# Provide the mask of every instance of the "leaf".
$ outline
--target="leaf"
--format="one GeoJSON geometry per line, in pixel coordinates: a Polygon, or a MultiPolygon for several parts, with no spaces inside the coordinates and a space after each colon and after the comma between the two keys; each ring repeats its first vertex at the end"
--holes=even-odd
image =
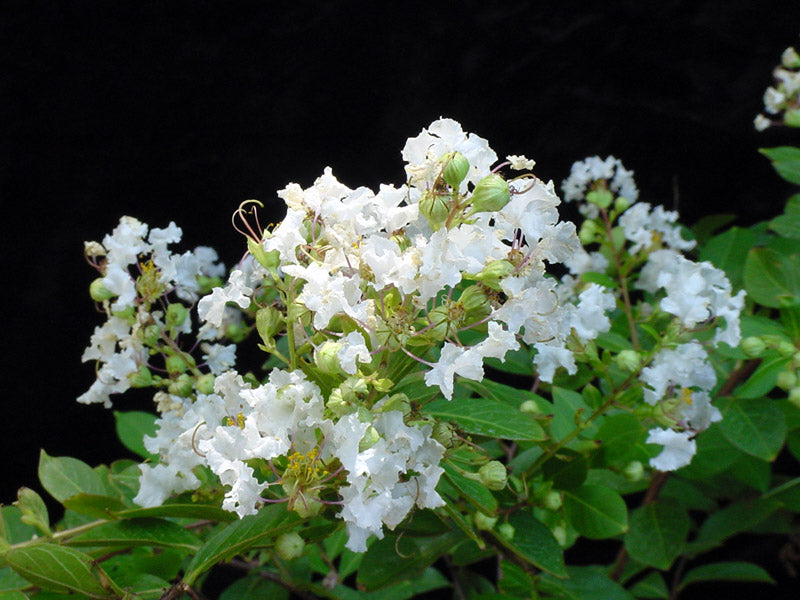
{"type": "Polygon", "coordinates": [[[556,595],[561,600],[633,600],[633,596],[618,583],[610,579],[604,568],[596,566],[577,566],[568,568],[568,579],[555,580],[550,577],[542,578],[542,590],[556,595]]]}
{"type": "Polygon", "coordinates": [[[591,539],[601,539],[611,537],[625,532],[628,528],[627,509],[622,497],[614,491],[600,486],[592,485],[585,485],[575,490],[564,490],[566,515],[570,524],[582,535],[591,539]]]}
{"type": "Polygon", "coordinates": [[[786,427],[784,414],[774,401],[767,399],[746,400],[742,399],[732,399],[722,408],[723,418],[718,426],[727,440],[736,447],[748,454],[767,461],[773,461],[784,444],[786,433],[786,427]]]}
{"type": "Polygon", "coordinates": [[[152,546],[176,548],[195,552],[201,545],[199,538],[176,523],[162,519],[152,518],[142,518],[108,522],[70,539],[68,544],[78,546],[152,546]]]}
{"type": "MultiPolygon", "coordinates": [[[[576,419],[583,421],[591,412],[580,393],[553,385],[552,391],[554,410],[554,417],[551,423],[551,429],[555,439],[561,440],[576,429],[576,419]]],[[[599,428],[595,421],[589,424],[584,431],[587,436],[594,436],[599,428]]]]}
{"type": "Polygon", "coordinates": [[[730,467],[724,471],[725,476],[741,482],[758,491],[765,492],[768,488],[771,476],[771,467],[769,462],[763,460],[747,454],[742,454],[738,460],[730,467]]]}
{"type": "Polygon", "coordinates": [[[271,539],[276,538],[299,519],[296,513],[288,511],[283,504],[274,504],[263,507],[256,515],[249,515],[236,522],[219,526],[209,535],[205,543],[192,559],[186,569],[184,580],[188,585],[192,585],[200,575],[217,563],[228,559],[251,548],[268,543],[271,539]]]}
{"type": "Polygon", "coordinates": [[[722,509],[710,515],[702,525],[695,541],[703,548],[713,547],[731,536],[747,531],[765,519],[779,507],[778,503],[771,500],[748,499],[736,501],[722,509]]]}
{"type": "Polygon", "coordinates": [[[763,397],[769,393],[776,384],[779,373],[784,370],[791,358],[778,355],[772,355],[765,358],[758,367],[748,379],[734,390],[733,395],[738,398],[750,399],[763,397]]]}
{"type": "Polygon", "coordinates": [[[49,517],[46,505],[38,493],[28,487],[23,487],[18,490],[18,499],[14,504],[21,510],[21,521],[35,527],[47,537],[52,534],[49,523],[49,517]]]}
{"type": "Polygon", "coordinates": [[[703,217],[696,222],[692,227],[696,239],[699,245],[704,245],[711,236],[717,231],[726,225],[732,222],[736,219],[736,215],[730,214],[714,214],[703,217]]]}
{"type": "Polygon", "coordinates": [[[237,520],[237,516],[233,513],[222,509],[216,506],[209,506],[198,504],[179,504],[165,504],[160,506],[145,508],[125,509],[112,512],[112,516],[116,518],[168,517],[177,518],[202,519],[225,522],[237,520]]]}
{"type": "Polygon", "coordinates": [[[365,554],[357,575],[357,583],[368,591],[374,591],[405,580],[412,579],[453,547],[463,536],[460,531],[451,531],[440,536],[425,539],[406,536],[389,535],[371,545],[365,554]]]}
{"type": "Polygon", "coordinates": [[[697,451],[690,464],[678,470],[682,476],[698,480],[704,480],[725,470],[737,461],[744,454],[726,439],[721,430],[718,422],[698,435],[696,439],[697,451]]]}
{"type": "Polygon", "coordinates": [[[668,499],[661,499],[640,507],[631,513],[629,528],[624,537],[625,548],[633,559],[646,565],[655,567],[661,570],[668,570],[683,548],[691,524],[686,510],[676,502],[668,499]]]}
{"type": "Polygon", "coordinates": [[[788,509],[796,512],[800,512],[800,477],[796,477],[765,493],[762,498],[773,500],[778,502],[783,506],[788,509]]]}
{"type": "Polygon", "coordinates": [[[51,457],[43,449],[40,454],[40,459],[38,469],[38,475],[43,487],[57,500],[61,502],[80,493],[100,495],[105,495],[105,488],[99,475],[87,464],[75,458],[69,457],[51,457]]]}
{"type": "Polygon", "coordinates": [[[257,575],[246,577],[235,582],[224,590],[219,596],[219,600],[251,600],[255,599],[286,600],[290,597],[288,590],[277,583],[257,575]]]}
{"type": "Polygon", "coordinates": [[[523,346],[520,349],[507,352],[503,361],[492,357],[485,359],[485,363],[492,368],[501,372],[531,377],[533,373],[533,362],[530,348],[523,346]]]}
{"type": "Polygon", "coordinates": [[[114,512],[123,510],[127,507],[121,500],[108,496],[79,493],[63,501],[65,507],[78,513],[96,518],[106,519],[111,518],[114,512]]]}
{"type": "Polygon", "coordinates": [[[72,548],[46,543],[42,543],[10,549],[6,556],[11,567],[35,585],[60,593],[73,592],[94,598],[111,598],[115,595],[100,583],[98,576],[106,582],[106,587],[111,581],[90,556],[72,548]]]}
{"type": "Polygon", "coordinates": [[[800,184],[800,148],[788,146],[783,146],[766,149],[760,149],[759,152],[766,156],[772,162],[772,166],[783,179],[791,183],[800,184]]]}
{"type": "Polygon", "coordinates": [[[629,349],[633,349],[632,342],[627,337],[610,331],[599,333],[595,340],[596,344],[600,347],[614,352],[618,352],[629,349]]]}
{"type": "Polygon", "coordinates": [[[744,562],[718,562],[700,566],[688,571],[681,582],[678,589],[681,590],[693,583],[705,581],[737,581],[748,582],[775,583],[771,576],[761,567],[752,563],[744,562]]]}
{"type": "Polygon", "coordinates": [[[158,600],[162,598],[165,592],[170,586],[169,582],[157,576],[148,573],[124,571],[114,576],[115,581],[121,588],[135,592],[135,600],[158,600]]]}
{"type": "Polygon", "coordinates": [[[117,435],[124,446],[133,453],[145,459],[155,456],[145,449],[143,440],[144,436],[154,437],[157,429],[156,421],[157,419],[156,415],[150,413],[139,411],[132,411],[126,412],[114,411],[115,423],[117,435]]]}
{"type": "Polygon", "coordinates": [[[2,506],[0,509],[0,538],[9,544],[15,544],[29,540],[37,533],[37,529],[22,520],[23,513],[17,506],[2,506]]]}
{"type": "Polygon", "coordinates": [[[445,471],[445,479],[456,488],[458,494],[453,497],[453,500],[464,499],[478,509],[490,516],[494,516],[497,510],[497,501],[493,494],[480,482],[469,479],[461,474],[452,466],[446,462],[441,463],[445,471]]]}
{"type": "Polygon", "coordinates": [[[0,591],[0,600],[29,600],[29,596],[24,593],[20,591],[15,590],[13,591],[0,591]]]}
{"type": "Polygon", "coordinates": [[[465,432],[489,437],[519,441],[529,440],[534,441],[542,441],[547,437],[540,425],[530,416],[503,402],[478,398],[455,397],[450,401],[443,399],[436,400],[426,405],[425,411],[438,419],[452,421],[465,432]]]}
{"type": "Polygon", "coordinates": [[[763,306],[774,308],[790,305],[796,305],[800,300],[800,258],[797,254],[789,255],[784,255],[771,248],[762,247],[750,249],[745,263],[744,274],[744,280],[745,288],[749,297],[763,306]]]}
{"type": "Polygon", "coordinates": [[[647,433],[640,419],[631,414],[624,413],[608,416],[603,420],[595,438],[602,441],[602,451],[609,463],[623,464],[635,459],[641,459],[644,448],[644,443],[647,433]]]}
{"type": "Polygon", "coordinates": [[[552,481],[554,487],[558,489],[574,489],[580,487],[586,479],[588,472],[588,460],[582,455],[568,449],[562,449],[560,452],[543,463],[541,467],[545,479],[552,481]]]}
{"type": "Polygon", "coordinates": [[[744,266],[749,250],[755,243],[757,236],[755,232],[749,229],[744,229],[733,226],[731,229],[709,240],[699,253],[699,260],[704,261],[710,261],[715,267],[724,270],[734,289],[740,289],[744,287],[743,280],[744,266]]]}
{"type": "Polygon", "coordinates": [[[502,559],[500,563],[501,573],[498,582],[498,587],[500,591],[508,596],[516,596],[523,597],[530,596],[530,592],[534,587],[534,583],[532,577],[521,567],[507,560],[502,559]]]}
{"type": "Polygon", "coordinates": [[[514,536],[510,541],[498,536],[498,541],[511,550],[519,557],[542,570],[558,577],[566,577],[566,572],[563,554],[563,550],[549,528],[539,521],[530,510],[520,510],[511,514],[508,521],[514,529],[514,536]]]}
{"type": "Polygon", "coordinates": [[[669,592],[662,575],[655,571],[650,573],[631,587],[630,591],[636,598],[644,598],[669,599],[669,592]]]}

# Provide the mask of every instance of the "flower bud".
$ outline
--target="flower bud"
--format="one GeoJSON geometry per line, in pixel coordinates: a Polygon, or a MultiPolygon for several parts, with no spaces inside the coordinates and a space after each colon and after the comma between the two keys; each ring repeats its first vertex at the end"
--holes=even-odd
{"type": "Polygon", "coordinates": [[[317,367],[324,373],[330,375],[337,375],[343,373],[338,354],[342,348],[342,344],[332,340],[327,340],[315,349],[314,354],[314,361],[317,367]]]}
{"type": "Polygon", "coordinates": [[[173,303],[168,306],[165,319],[166,323],[169,328],[176,328],[181,326],[188,316],[188,310],[183,304],[177,303],[173,303]]]}
{"type": "Polygon", "coordinates": [[[128,377],[131,387],[138,388],[150,387],[153,383],[153,379],[151,371],[143,364],[136,372],[129,375],[128,377]]]}
{"type": "Polygon", "coordinates": [[[798,379],[796,374],[794,371],[784,370],[779,373],[777,377],[776,385],[781,389],[787,391],[791,390],[793,388],[797,387],[798,379]]]}
{"type": "Polygon", "coordinates": [[[644,467],[640,461],[631,461],[622,469],[622,473],[625,478],[629,481],[634,482],[641,480],[644,474],[644,467]]]}
{"type": "Polygon", "coordinates": [[[596,189],[587,193],[586,197],[586,201],[603,209],[608,208],[614,200],[614,196],[608,189],[596,189]]]}
{"type": "Polygon", "coordinates": [[[793,343],[783,340],[777,344],[777,350],[782,356],[786,357],[793,356],[797,350],[793,343]]]}
{"type": "Polygon", "coordinates": [[[593,220],[587,219],[583,221],[578,234],[579,240],[582,244],[587,245],[594,242],[596,234],[598,230],[597,225],[593,220]]]}
{"type": "Polygon", "coordinates": [[[783,52],[781,56],[781,62],[784,67],[792,69],[796,68],[800,68],[800,57],[794,47],[787,47],[783,52]]]}
{"type": "Polygon", "coordinates": [[[385,400],[382,404],[380,410],[383,412],[387,412],[397,410],[401,412],[405,416],[409,414],[411,410],[410,400],[405,393],[396,393],[385,400]]]}
{"type": "Polygon", "coordinates": [[[283,314],[277,309],[271,306],[267,306],[259,309],[256,314],[256,324],[257,330],[265,345],[269,347],[274,344],[273,337],[283,328],[283,314]]]}
{"type": "Polygon", "coordinates": [[[505,487],[507,479],[507,474],[506,467],[498,461],[492,460],[481,467],[478,472],[479,480],[484,486],[490,490],[500,490],[505,487]]]}
{"type": "Polygon", "coordinates": [[[471,285],[464,290],[459,298],[458,302],[463,306],[466,311],[483,311],[490,308],[489,302],[484,291],[483,291],[479,285],[471,285]]]}
{"type": "Polygon", "coordinates": [[[185,372],[189,366],[182,353],[178,353],[167,357],[165,362],[167,371],[172,375],[185,372]]]}
{"type": "Polygon", "coordinates": [[[115,296],[115,294],[106,288],[103,283],[104,278],[100,277],[92,281],[89,288],[90,296],[95,302],[102,302],[115,296]]]}
{"type": "Polygon", "coordinates": [[[499,535],[503,538],[508,541],[512,541],[514,537],[515,533],[515,528],[509,523],[502,523],[497,528],[499,535]]]}
{"type": "Polygon", "coordinates": [[[473,521],[476,529],[483,531],[491,531],[494,527],[497,522],[498,518],[496,517],[490,517],[479,511],[475,513],[473,521]]]}
{"type": "Polygon", "coordinates": [[[631,203],[627,198],[621,196],[614,199],[614,209],[620,213],[626,211],[630,207],[631,203]]]}
{"type": "Polygon", "coordinates": [[[483,270],[473,277],[487,286],[498,291],[500,280],[513,272],[516,267],[509,261],[504,259],[502,260],[495,260],[486,265],[483,270]]]}
{"type": "Polygon", "coordinates": [[[143,340],[145,344],[152,347],[156,346],[160,338],[160,330],[159,326],[155,324],[152,324],[145,327],[143,331],[143,340]]]}
{"type": "Polygon", "coordinates": [[[458,439],[457,431],[450,423],[444,422],[437,422],[433,429],[431,436],[434,440],[438,442],[445,448],[452,448],[456,443],[458,439]]]}
{"type": "Polygon", "coordinates": [[[532,399],[525,400],[520,406],[519,410],[527,414],[534,415],[543,413],[541,408],[536,401],[532,399]]]}
{"type": "Polygon", "coordinates": [[[567,543],[567,531],[563,525],[556,525],[551,531],[554,537],[558,543],[562,548],[566,547],[567,543]]]}
{"type": "Polygon", "coordinates": [[[195,386],[196,391],[201,394],[209,395],[214,393],[214,389],[215,377],[212,373],[208,373],[196,379],[195,386]]]}
{"type": "Polygon", "coordinates": [[[193,392],[193,380],[188,374],[184,373],[174,380],[168,385],[168,393],[181,397],[188,397],[193,392]]]}
{"type": "Polygon", "coordinates": [[[563,503],[563,499],[561,494],[553,490],[551,490],[545,494],[545,495],[542,499],[542,506],[547,509],[553,511],[557,511],[562,507],[563,503]]]}
{"type": "Polygon", "coordinates": [[[790,108],[784,112],[783,121],[786,126],[793,127],[797,128],[800,127],[800,109],[790,108]]]}
{"type": "Polygon", "coordinates": [[[427,220],[431,228],[435,231],[441,228],[447,220],[450,214],[451,209],[449,203],[450,198],[429,190],[424,193],[419,202],[419,211],[427,220]]]}
{"type": "Polygon", "coordinates": [[[620,351],[614,358],[614,362],[621,370],[632,373],[639,369],[641,365],[641,356],[637,351],[628,349],[620,351]]]}
{"type": "Polygon", "coordinates": [[[457,190],[460,184],[466,177],[469,171],[470,164],[464,155],[457,151],[445,154],[440,160],[443,164],[442,177],[448,185],[457,190]]]}
{"type": "Polygon", "coordinates": [[[374,446],[380,439],[380,435],[374,427],[371,424],[367,429],[364,435],[360,441],[358,446],[359,452],[363,452],[368,449],[374,446]]]}
{"type": "Polygon", "coordinates": [[[788,401],[794,405],[795,407],[800,408],[800,387],[795,387],[789,391],[788,396],[788,401]]]}
{"type": "Polygon", "coordinates": [[[280,558],[287,561],[297,558],[302,555],[305,545],[303,538],[297,532],[290,532],[280,535],[277,539],[275,545],[276,552],[280,558]]]}
{"type": "Polygon", "coordinates": [[[741,341],[741,349],[749,358],[756,358],[762,355],[766,348],[766,344],[761,337],[754,336],[750,336],[741,341]]]}
{"type": "Polygon", "coordinates": [[[491,174],[481,180],[477,183],[473,192],[471,200],[472,208],[474,212],[492,212],[501,210],[510,200],[510,194],[508,183],[499,175],[495,174],[491,174]]]}

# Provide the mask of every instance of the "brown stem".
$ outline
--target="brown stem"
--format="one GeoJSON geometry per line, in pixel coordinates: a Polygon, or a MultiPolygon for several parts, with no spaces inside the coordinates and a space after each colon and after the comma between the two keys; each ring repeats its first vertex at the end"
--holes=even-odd
{"type": "Polygon", "coordinates": [[[740,382],[747,379],[754,372],[761,362],[759,358],[758,359],[750,360],[739,366],[733,371],[716,395],[718,397],[723,397],[729,395],[737,386],[740,382]]]}

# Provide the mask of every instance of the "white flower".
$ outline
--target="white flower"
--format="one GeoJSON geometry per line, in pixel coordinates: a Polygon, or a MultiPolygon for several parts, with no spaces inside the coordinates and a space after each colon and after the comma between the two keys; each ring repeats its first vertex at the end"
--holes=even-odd
{"type": "Polygon", "coordinates": [[[673,471],[689,464],[696,451],[696,442],[691,438],[692,434],[688,432],[677,432],[667,429],[655,428],[650,431],[646,442],[665,446],[660,454],[649,461],[652,467],[661,471],[673,471]]]}
{"type": "Polygon", "coordinates": [[[425,383],[430,387],[438,386],[445,397],[450,400],[453,394],[454,377],[456,374],[479,381],[483,378],[483,366],[480,354],[469,348],[458,346],[447,341],[443,347],[438,361],[424,376],[425,383]]]}
{"type": "Polygon", "coordinates": [[[339,339],[342,346],[337,355],[343,371],[349,375],[353,375],[357,372],[356,362],[365,363],[369,363],[372,357],[365,343],[363,335],[358,332],[351,332],[346,336],[339,339]]]}
{"type": "Polygon", "coordinates": [[[772,125],[772,121],[766,117],[762,114],[758,114],[754,119],[754,126],[757,131],[764,131],[772,125]]]}
{"type": "Polygon", "coordinates": [[[574,360],[574,354],[563,346],[546,343],[537,343],[533,345],[537,351],[533,361],[537,368],[538,375],[541,380],[547,382],[552,382],[555,372],[558,367],[564,367],[570,375],[577,372],[577,367],[574,360]]]}
{"type": "Polygon", "coordinates": [[[535,165],[535,160],[529,159],[523,155],[506,155],[506,160],[510,162],[511,168],[515,170],[532,170],[535,165]]]}
{"type": "Polygon", "coordinates": [[[763,99],[766,112],[773,114],[778,114],[783,110],[786,100],[786,96],[775,88],[773,87],[768,87],[764,94],[763,99]]]}
{"type": "Polygon", "coordinates": [[[655,356],[650,366],[643,368],[639,378],[650,387],[644,389],[644,399],[648,404],[653,405],[663,398],[670,386],[684,388],[698,387],[701,391],[710,391],[716,382],[716,376],[713,368],[708,362],[708,355],[698,341],[694,340],[688,343],[680,345],[673,349],[662,349],[655,356]]]}
{"type": "Polygon", "coordinates": [[[225,288],[215,287],[212,293],[200,299],[198,306],[198,314],[200,318],[218,327],[222,324],[223,315],[225,310],[225,305],[229,302],[235,302],[243,309],[249,306],[253,289],[247,286],[245,282],[245,275],[241,269],[232,270],[225,288]]]}
{"type": "MultiPolygon", "coordinates": [[[[604,180],[608,182],[608,187],[612,191],[634,204],[638,198],[638,190],[633,179],[633,171],[625,169],[620,160],[612,156],[602,159],[597,156],[593,156],[573,163],[569,177],[562,184],[562,189],[565,201],[579,201],[584,199],[590,184],[595,181],[604,180]]],[[[596,205],[582,204],[580,208],[583,215],[589,218],[596,218],[599,214],[596,205]]]]}
{"type": "Polygon", "coordinates": [[[202,358],[206,363],[209,369],[213,374],[218,375],[234,366],[236,362],[236,352],[237,346],[234,344],[225,345],[219,344],[202,343],[200,347],[204,353],[202,358]]]}

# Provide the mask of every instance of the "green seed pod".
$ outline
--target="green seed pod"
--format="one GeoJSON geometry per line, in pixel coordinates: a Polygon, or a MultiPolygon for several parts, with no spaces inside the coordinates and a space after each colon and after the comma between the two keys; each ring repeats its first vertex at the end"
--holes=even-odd
{"type": "Polygon", "coordinates": [[[444,422],[437,422],[433,429],[431,436],[434,440],[440,443],[444,448],[452,448],[457,443],[458,439],[457,431],[450,423],[444,422]]]}
{"type": "Polygon", "coordinates": [[[507,471],[505,466],[498,461],[492,460],[481,467],[478,472],[479,479],[484,486],[491,490],[500,490],[505,487],[507,479],[507,471]]]}
{"type": "Polygon", "coordinates": [[[449,196],[444,196],[433,191],[429,190],[424,193],[419,202],[419,211],[427,220],[431,228],[436,231],[442,227],[449,217],[451,208],[449,196]]]}
{"type": "Polygon", "coordinates": [[[301,536],[295,532],[281,534],[277,539],[275,545],[276,552],[281,559],[289,561],[301,556],[305,546],[305,542],[301,536]]]}
{"type": "Polygon", "coordinates": [[[460,152],[456,151],[444,155],[440,160],[444,166],[442,172],[442,179],[453,188],[457,190],[462,181],[466,178],[470,167],[468,160],[460,152]]]}
{"type": "Polygon", "coordinates": [[[499,175],[495,174],[491,174],[479,181],[476,185],[471,198],[472,207],[474,212],[492,212],[501,210],[510,200],[510,193],[508,183],[499,175]]]}
{"type": "Polygon", "coordinates": [[[112,298],[116,295],[106,288],[103,283],[103,278],[101,277],[92,281],[89,288],[90,296],[94,301],[99,302],[112,298]]]}

